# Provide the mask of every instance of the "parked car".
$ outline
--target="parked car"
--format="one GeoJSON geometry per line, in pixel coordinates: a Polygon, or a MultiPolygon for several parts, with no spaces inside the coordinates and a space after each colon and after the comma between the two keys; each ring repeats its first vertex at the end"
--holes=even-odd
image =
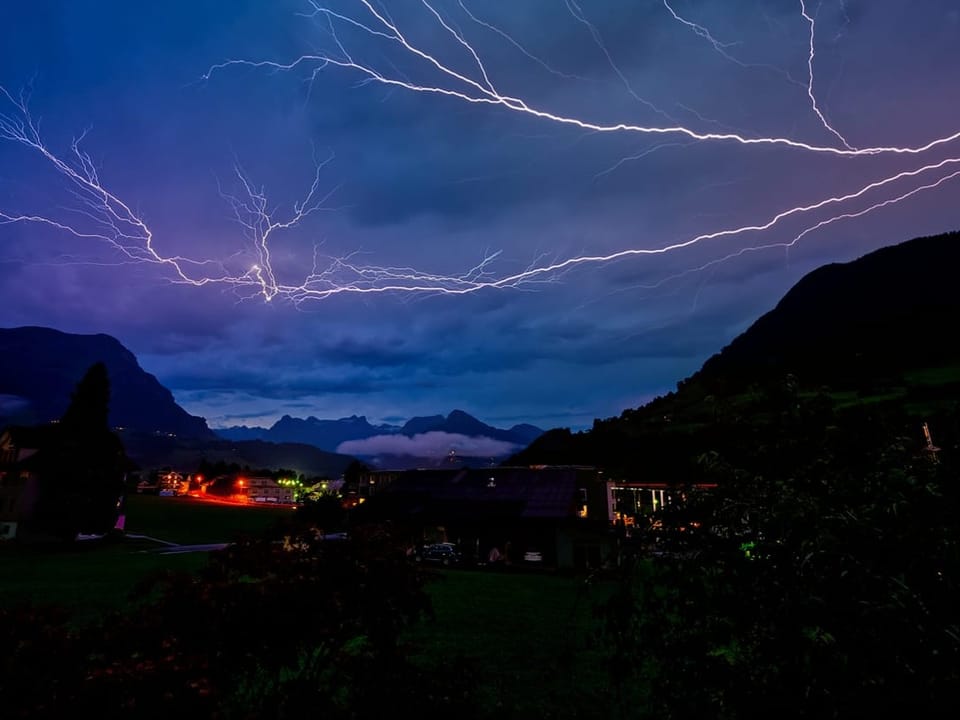
{"type": "Polygon", "coordinates": [[[422,547],[415,553],[415,560],[418,562],[429,562],[438,563],[446,566],[460,564],[463,560],[463,556],[453,543],[433,543],[422,547]]]}
{"type": "Polygon", "coordinates": [[[524,561],[528,563],[541,563],[543,558],[541,552],[532,548],[524,553],[524,561]]]}

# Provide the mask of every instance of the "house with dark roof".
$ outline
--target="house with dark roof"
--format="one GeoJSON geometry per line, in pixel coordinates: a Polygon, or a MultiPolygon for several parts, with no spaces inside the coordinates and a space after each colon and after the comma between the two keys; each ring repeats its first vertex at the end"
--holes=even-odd
{"type": "Polygon", "coordinates": [[[30,523],[40,494],[40,474],[39,469],[42,464],[42,450],[55,442],[55,428],[51,426],[35,427],[9,427],[0,432],[0,540],[17,538],[30,523]]]}
{"type": "Polygon", "coordinates": [[[499,556],[505,564],[571,568],[598,567],[607,560],[613,546],[608,485],[596,468],[573,466],[462,468],[370,472],[360,475],[355,489],[358,503],[354,510],[355,522],[389,522],[406,534],[412,543],[447,542],[456,544],[463,555],[481,562],[499,556]]]}
{"type": "Polygon", "coordinates": [[[122,511],[125,473],[134,467],[125,454],[119,438],[114,433],[78,433],[59,422],[35,427],[11,426],[0,431],[0,539],[72,539],[79,533],[103,533],[112,529],[122,529],[122,511]]]}

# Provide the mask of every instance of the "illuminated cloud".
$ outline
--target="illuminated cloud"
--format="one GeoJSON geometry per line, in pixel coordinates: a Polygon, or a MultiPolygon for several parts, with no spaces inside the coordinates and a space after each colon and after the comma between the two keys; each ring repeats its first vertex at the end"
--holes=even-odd
{"type": "Polygon", "coordinates": [[[429,458],[438,458],[445,457],[452,451],[461,456],[470,457],[503,457],[519,449],[519,445],[486,437],[475,437],[438,431],[433,431],[412,436],[396,435],[381,435],[359,440],[347,441],[338,446],[337,452],[357,456],[367,456],[390,455],[429,458]]]}

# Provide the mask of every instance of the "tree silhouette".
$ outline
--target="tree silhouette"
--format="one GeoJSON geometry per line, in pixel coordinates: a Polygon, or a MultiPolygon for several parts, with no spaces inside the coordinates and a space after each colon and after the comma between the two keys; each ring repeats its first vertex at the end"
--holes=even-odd
{"type": "Polygon", "coordinates": [[[944,451],[936,463],[925,452],[915,423],[897,404],[836,407],[825,395],[797,399],[787,383],[768,393],[755,393],[737,433],[690,436],[688,452],[704,451],[685,470],[690,481],[717,483],[714,490],[693,492],[658,514],[657,522],[642,530],[647,547],[656,541],[658,557],[645,558],[640,544],[626,551],[620,586],[607,606],[606,620],[615,652],[613,679],[624,692],[639,680],[649,683],[649,716],[730,718],[753,717],[803,718],[929,715],[960,707],[960,625],[957,610],[960,593],[955,570],[960,564],[960,531],[955,517],[959,501],[956,433],[960,420],[956,411],[936,416],[944,451]]]}
{"type": "Polygon", "coordinates": [[[119,437],[109,429],[108,420],[110,389],[107,369],[101,361],[90,367],[75,389],[70,405],[62,417],[50,448],[46,449],[42,472],[38,519],[41,529],[65,539],[72,539],[79,533],[107,533],[115,527],[124,491],[124,472],[130,464],[119,437]]]}
{"type": "Polygon", "coordinates": [[[77,432],[82,434],[102,432],[109,429],[108,420],[110,393],[110,387],[107,369],[103,362],[98,362],[90,367],[78,384],[72,396],[71,402],[61,420],[61,424],[69,428],[71,432],[77,432]]]}

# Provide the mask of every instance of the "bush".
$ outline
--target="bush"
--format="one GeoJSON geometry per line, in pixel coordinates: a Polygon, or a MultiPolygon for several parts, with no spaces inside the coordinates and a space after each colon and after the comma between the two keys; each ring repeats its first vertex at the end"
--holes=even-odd
{"type": "MultiPolygon", "coordinates": [[[[428,607],[418,576],[389,535],[376,528],[360,528],[350,542],[328,543],[306,534],[286,546],[267,540],[248,540],[213,555],[200,575],[162,572],[138,585],[132,606],[93,625],[72,628],[65,612],[28,606],[0,613],[0,640],[5,648],[0,683],[5,717],[56,717],[82,715],[101,717],[208,717],[213,718],[288,717],[305,714],[344,718],[371,716],[356,713],[385,707],[359,693],[378,677],[398,688],[417,676],[404,662],[398,648],[399,631],[428,607]]],[[[447,696],[438,706],[457,704],[447,696]]]]}

